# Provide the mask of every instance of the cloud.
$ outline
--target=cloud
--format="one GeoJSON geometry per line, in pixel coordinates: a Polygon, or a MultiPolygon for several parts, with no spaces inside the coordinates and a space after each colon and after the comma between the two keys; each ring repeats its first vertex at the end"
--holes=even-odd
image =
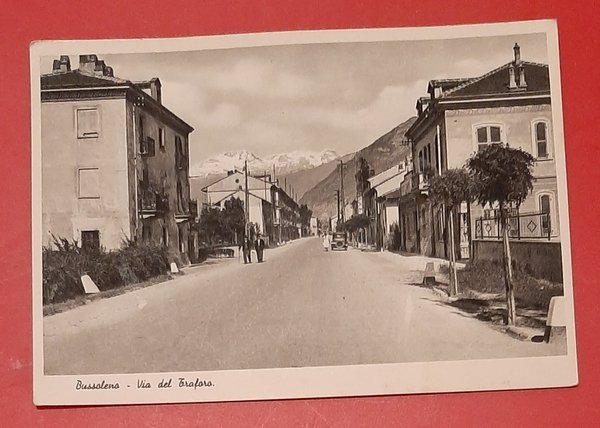
{"type": "Polygon", "coordinates": [[[308,78],[285,71],[278,71],[271,63],[246,58],[236,62],[230,69],[212,69],[202,73],[203,79],[211,89],[226,92],[240,92],[247,95],[271,98],[294,99],[303,98],[311,94],[315,89],[314,83],[308,78]]]}
{"type": "Polygon", "coordinates": [[[226,128],[230,129],[238,126],[242,119],[242,115],[240,107],[238,105],[230,103],[221,103],[211,110],[210,111],[198,112],[196,120],[199,126],[215,128],[226,128]]]}

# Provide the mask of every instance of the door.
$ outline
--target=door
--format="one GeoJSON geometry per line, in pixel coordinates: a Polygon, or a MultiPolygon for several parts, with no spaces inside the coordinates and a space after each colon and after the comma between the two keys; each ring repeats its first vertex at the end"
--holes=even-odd
{"type": "Polygon", "coordinates": [[[420,231],[420,227],[418,209],[415,209],[414,214],[414,220],[416,235],[416,245],[417,253],[421,252],[420,231]]]}
{"type": "Polygon", "coordinates": [[[460,254],[460,259],[470,259],[470,248],[469,225],[469,215],[466,202],[460,205],[459,222],[459,232],[460,254]]]}

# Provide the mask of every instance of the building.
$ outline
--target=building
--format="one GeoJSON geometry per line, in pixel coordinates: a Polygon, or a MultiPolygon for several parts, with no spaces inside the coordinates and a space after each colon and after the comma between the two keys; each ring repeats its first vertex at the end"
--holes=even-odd
{"type": "Polygon", "coordinates": [[[310,219],[309,227],[311,236],[315,236],[318,235],[320,232],[319,227],[319,223],[317,218],[313,216],[310,219]]]}
{"type": "MultiPolygon", "coordinates": [[[[429,81],[428,96],[417,100],[418,118],[405,134],[412,146],[412,171],[407,174],[401,188],[399,202],[403,250],[434,256],[448,257],[448,237],[444,226],[449,213],[431,203],[428,193],[428,178],[449,169],[463,167],[471,154],[491,144],[503,143],[532,153],[535,159],[534,173],[535,179],[533,191],[520,207],[515,207],[511,238],[541,244],[560,241],[556,199],[557,185],[554,152],[549,74],[547,65],[522,61],[519,44],[515,44],[511,61],[479,77],[435,80],[429,81]]],[[[497,207],[481,206],[466,203],[456,209],[455,223],[457,250],[461,258],[470,258],[482,241],[498,240],[497,207]]]]}
{"type": "Polygon", "coordinates": [[[300,237],[302,228],[300,216],[300,207],[296,201],[286,192],[285,188],[281,188],[277,179],[271,187],[272,198],[274,205],[272,241],[275,243],[280,244],[300,237]]]}
{"type": "Polygon", "coordinates": [[[79,55],[79,69],[72,70],[69,55],[54,61],[52,72],[41,76],[42,175],[43,245],[52,245],[53,237],[76,240],[82,247],[103,247],[109,250],[116,249],[129,240],[167,246],[172,259],[186,264],[195,245],[189,234],[189,220],[196,215],[197,206],[190,202],[188,174],[189,155],[188,138],[194,129],[162,104],[161,84],[157,77],[145,82],[133,82],[115,77],[113,70],[95,55],[79,55]]]}
{"type": "MultiPolygon", "coordinates": [[[[269,174],[257,176],[248,175],[247,182],[249,207],[248,214],[248,221],[257,225],[260,232],[270,243],[277,244],[292,240],[300,237],[301,229],[299,206],[287,192],[279,184],[278,180],[273,180],[269,174]]],[[[223,208],[225,201],[235,198],[239,199],[245,204],[246,190],[246,178],[243,172],[235,170],[228,172],[226,177],[222,178],[211,184],[202,188],[208,205],[223,208]]]]}
{"type": "Polygon", "coordinates": [[[367,235],[368,242],[379,248],[385,247],[386,240],[391,231],[393,224],[399,224],[399,208],[398,203],[400,186],[407,172],[407,166],[405,161],[398,164],[368,179],[369,189],[363,198],[369,211],[370,225],[367,235]]]}
{"type": "MultiPolygon", "coordinates": [[[[272,237],[273,233],[273,194],[271,190],[272,185],[270,176],[265,176],[257,177],[248,175],[247,179],[248,185],[248,200],[249,204],[248,217],[248,221],[258,225],[258,231],[266,237],[272,237]]],[[[224,202],[236,198],[245,204],[246,198],[246,178],[244,173],[236,170],[229,171],[226,177],[222,178],[211,184],[201,189],[206,195],[206,200],[209,205],[224,208],[224,202]]]]}

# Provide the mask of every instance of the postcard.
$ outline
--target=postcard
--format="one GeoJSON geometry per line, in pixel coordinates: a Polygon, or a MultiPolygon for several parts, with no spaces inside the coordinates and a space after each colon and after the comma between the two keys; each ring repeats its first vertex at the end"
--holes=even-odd
{"type": "Polygon", "coordinates": [[[565,387],[578,383],[557,27],[554,21],[521,22],[435,27],[280,32],[168,39],[40,41],[31,45],[34,403],[42,406],[224,401],[565,387]]]}

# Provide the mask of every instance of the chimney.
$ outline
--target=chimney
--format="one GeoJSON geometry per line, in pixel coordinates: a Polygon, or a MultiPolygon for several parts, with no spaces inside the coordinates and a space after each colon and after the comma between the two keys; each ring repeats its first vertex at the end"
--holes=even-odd
{"type": "Polygon", "coordinates": [[[61,55],[59,60],[54,60],[53,63],[53,73],[58,73],[67,72],[71,71],[70,60],[69,56],[65,55],[61,55]]]}
{"type": "Polygon", "coordinates": [[[520,50],[520,46],[516,42],[514,46],[513,48],[514,52],[514,62],[517,66],[518,65],[521,63],[520,50]]]}
{"type": "Polygon", "coordinates": [[[150,80],[150,84],[151,96],[160,104],[162,104],[162,100],[161,85],[160,80],[157,78],[153,78],[150,80]]]}
{"type": "Polygon", "coordinates": [[[94,70],[94,74],[97,76],[104,76],[106,71],[106,66],[104,60],[97,60],[95,63],[94,70]]]}
{"type": "Polygon", "coordinates": [[[79,71],[89,74],[94,74],[96,66],[97,59],[97,55],[93,54],[89,54],[85,55],[79,55],[79,71]]]}
{"type": "Polygon", "coordinates": [[[524,66],[521,64],[519,67],[519,88],[526,88],[527,86],[527,84],[525,78],[525,73],[524,66]]]}
{"type": "Polygon", "coordinates": [[[515,69],[513,65],[514,64],[510,64],[509,69],[509,89],[513,90],[518,88],[517,87],[517,86],[515,74],[515,69]]]}

